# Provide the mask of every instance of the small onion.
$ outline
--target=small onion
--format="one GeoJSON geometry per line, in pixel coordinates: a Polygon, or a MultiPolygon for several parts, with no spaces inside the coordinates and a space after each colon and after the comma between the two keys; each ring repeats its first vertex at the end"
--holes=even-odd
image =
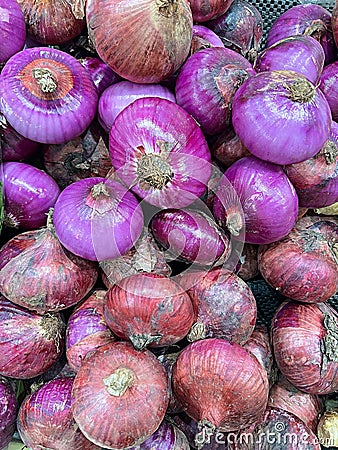
{"type": "Polygon", "coordinates": [[[55,180],[44,171],[26,163],[20,162],[7,162],[3,164],[3,176],[5,200],[6,223],[8,226],[17,227],[24,230],[32,230],[45,225],[47,221],[47,214],[49,209],[53,207],[60,193],[60,190],[55,180]]]}
{"type": "Polygon", "coordinates": [[[193,26],[192,39],[191,44],[190,55],[205,48],[214,47],[224,47],[224,46],[220,38],[213,31],[206,27],[198,24],[194,24],[193,26]]]}
{"type": "Polygon", "coordinates": [[[89,125],[95,116],[98,99],[98,95],[94,84],[88,72],[75,57],[57,49],[45,47],[28,48],[17,53],[7,61],[0,75],[0,87],[1,97],[0,101],[1,111],[13,128],[23,136],[37,142],[55,144],[65,142],[81,134],[89,125]]]}
{"type": "Polygon", "coordinates": [[[317,430],[317,435],[320,442],[323,447],[338,447],[338,410],[333,411],[328,411],[324,412],[324,413],[320,419],[317,430]]]}
{"type": "Polygon", "coordinates": [[[26,37],[26,27],[24,15],[17,1],[18,0],[0,0],[0,35],[1,39],[0,56],[0,63],[4,63],[12,56],[23,49],[26,37]]]}
{"type": "Polygon", "coordinates": [[[136,198],[120,183],[109,178],[91,177],[76,181],[63,190],[57,200],[54,210],[53,220],[57,236],[62,244],[71,252],[83,258],[95,261],[102,261],[120,256],[130,250],[141,234],[143,227],[143,215],[142,210],[136,198]]]}
{"type": "Polygon", "coordinates": [[[242,249],[241,254],[239,258],[239,263],[236,269],[236,274],[245,281],[251,280],[252,279],[259,275],[258,260],[258,245],[253,244],[245,243],[242,249]]]}
{"type": "Polygon", "coordinates": [[[338,121],[338,64],[338,60],[330,64],[326,65],[323,70],[321,76],[319,80],[319,87],[324,94],[329,104],[332,113],[332,117],[334,121],[338,121]]]}
{"type": "Polygon", "coordinates": [[[90,56],[85,57],[78,59],[86,69],[90,75],[92,79],[97,90],[99,97],[107,87],[111,85],[120,81],[120,76],[115,73],[110,67],[98,58],[90,56]]]}
{"type": "Polygon", "coordinates": [[[0,295],[0,321],[2,325],[0,335],[0,374],[10,378],[27,379],[32,378],[41,374],[49,369],[61,356],[64,348],[64,343],[65,325],[58,313],[42,315],[38,315],[26,309],[12,303],[0,295]]]}
{"type": "Polygon", "coordinates": [[[206,0],[208,1],[200,0],[189,0],[190,5],[194,22],[200,23],[201,22],[205,22],[221,15],[225,13],[229,8],[234,0],[206,0]]]}
{"type": "Polygon", "coordinates": [[[210,150],[213,157],[215,158],[225,166],[228,167],[234,162],[243,157],[251,155],[235,133],[231,125],[218,135],[216,140],[212,145],[210,150]]]}
{"type": "Polygon", "coordinates": [[[72,393],[74,400],[72,407],[73,415],[80,429],[86,437],[96,444],[108,449],[122,449],[141,444],[157,430],[163,420],[168,404],[167,380],[164,368],[155,356],[147,350],[141,352],[134,349],[132,345],[126,342],[116,342],[101,347],[89,356],[82,364],[75,378],[72,393]]]}
{"type": "Polygon", "coordinates": [[[0,402],[1,406],[0,413],[0,448],[5,449],[10,442],[14,434],[16,426],[16,422],[18,407],[18,402],[12,384],[9,380],[5,378],[0,376],[0,402]]]}
{"type": "Polygon", "coordinates": [[[182,431],[178,427],[173,424],[163,421],[157,430],[147,439],[141,444],[136,446],[130,447],[130,450],[150,450],[154,449],[159,450],[188,450],[190,449],[188,441],[186,437],[182,431]]]}
{"type": "Polygon", "coordinates": [[[261,159],[277,164],[290,164],[303,161],[315,155],[321,148],[329,136],[332,119],[329,105],[323,93],[317,88],[303,75],[292,71],[282,70],[272,70],[259,73],[249,78],[239,87],[233,99],[232,122],[235,132],[246,147],[253,155],[261,159]]]}

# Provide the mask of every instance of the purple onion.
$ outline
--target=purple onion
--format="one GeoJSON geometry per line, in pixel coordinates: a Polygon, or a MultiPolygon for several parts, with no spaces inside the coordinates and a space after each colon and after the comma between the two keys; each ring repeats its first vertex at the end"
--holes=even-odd
{"type": "Polygon", "coordinates": [[[232,112],[232,122],[235,132],[246,147],[253,155],[263,160],[282,165],[300,162],[312,157],[320,150],[329,136],[332,119],[329,105],[323,93],[310,82],[304,75],[291,71],[275,71],[261,72],[247,79],[240,87],[234,96],[232,112]]]}
{"type": "Polygon", "coordinates": [[[277,18],[268,31],[266,46],[269,47],[280,40],[290,36],[301,35],[309,35],[319,41],[323,48],[325,53],[325,63],[328,64],[334,61],[336,52],[331,23],[331,13],[321,5],[308,3],[294,6],[288,9],[277,18]]]}
{"type": "Polygon", "coordinates": [[[219,224],[225,228],[229,228],[227,210],[232,208],[234,202],[231,195],[229,203],[229,190],[228,186],[230,182],[237,194],[243,209],[245,222],[242,229],[245,233],[245,242],[256,244],[265,244],[279,240],[290,232],[296,222],[298,214],[298,199],[295,189],[283,171],[282,167],[259,159],[253,156],[242,158],[231,165],[225,172],[220,182],[213,206],[213,213],[219,224]]]}
{"type": "Polygon", "coordinates": [[[136,100],[130,104],[119,114],[114,122],[110,132],[110,153],[117,176],[140,197],[150,204],[163,208],[178,208],[187,206],[203,194],[206,190],[211,173],[211,157],[207,142],[200,128],[188,112],[177,104],[165,99],[153,97],[145,97],[136,100]]]}
{"type": "Polygon", "coordinates": [[[92,79],[97,90],[99,97],[107,87],[121,80],[121,77],[114,72],[111,68],[100,59],[96,57],[91,57],[87,56],[79,60],[86,69],[90,75],[92,79]]]}
{"type": "Polygon", "coordinates": [[[144,97],[155,97],[164,98],[176,103],[174,94],[167,88],[159,84],[139,84],[124,80],[117,83],[107,88],[100,97],[98,105],[98,117],[101,124],[106,131],[109,132],[116,117],[122,110],[136,99],[144,97]]]}
{"type": "Polygon", "coordinates": [[[53,207],[60,193],[60,189],[52,177],[45,172],[29,164],[21,162],[7,162],[3,164],[5,206],[6,224],[9,226],[18,227],[24,230],[31,230],[45,225],[47,221],[47,214],[50,208],[53,207]]]}
{"type": "Polygon", "coordinates": [[[214,47],[225,47],[218,35],[211,30],[205,26],[198,24],[194,24],[193,29],[191,47],[190,53],[192,54],[205,48],[214,47]]]}
{"type": "Polygon", "coordinates": [[[130,450],[190,450],[189,444],[187,438],[184,434],[178,427],[173,424],[163,421],[157,430],[147,439],[141,444],[130,448],[130,450]]]}
{"type": "Polygon", "coordinates": [[[259,72],[270,70],[291,70],[302,74],[308,78],[314,84],[316,85],[324,67],[325,55],[323,48],[318,41],[310,36],[304,35],[296,35],[285,38],[266,48],[259,54],[255,62],[255,69],[259,72]]]}
{"type": "Polygon", "coordinates": [[[62,191],[55,204],[53,218],[56,234],[63,246],[74,254],[93,261],[101,261],[118,257],[130,250],[141,234],[143,227],[143,215],[142,210],[136,198],[120,183],[109,178],[92,177],[79,180],[69,185],[62,191]]]}
{"type": "Polygon", "coordinates": [[[202,129],[206,134],[213,135],[220,133],[231,123],[231,108],[234,95],[237,90],[246,79],[256,73],[251,64],[242,56],[236,52],[227,48],[214,47],[202,50],[190,56],[182,67],[178,76],[176,83],[175,91],[177,103],[196,119],[200,124],[202,129]]]}
{"type": "Polygon", "coordinates": [[[0,376],[0,406],[1,404],[0,413],[0,449],[5,449],[10,442],[14,434],[16,426],[16,420],[18,407],[18,403],[16,399],[15,392],[10,381],[5,378],[0,376]]]}
{"type": "Polygon", "coordinates": [[[1,40],[0,53],[0,63],[4,63],[12,56],[24,47],[26,36],[26,27],[24,15],[17,1],[18,0],[0,0],[0,36],[1,40]]]}
{"type": "Polygon", "coordinates": [[[333,120],[338,121],[338,60],[332,63],[325,66],[320,77],[319,82],[319,86],[321,90],[324,94],[328,102],[331,109],[332,115],[333,120]]]}
{"type": "Polygon", "coordinates": [[[28,48],[17,53],[7,61],[0,75],[0,104],[2,113],[17,132],[23,136],[34,141],[49,144],[56,144],[65,142],[81,134],[89,125],[95,116],[98,99],[98,95],[94,84],[88,72],[75,57],[57,49],[46,47],[28,48]]]}

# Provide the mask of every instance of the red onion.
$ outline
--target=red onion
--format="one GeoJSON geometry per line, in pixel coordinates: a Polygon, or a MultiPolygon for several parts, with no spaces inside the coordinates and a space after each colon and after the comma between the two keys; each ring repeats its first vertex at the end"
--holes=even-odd
{"type": "Polygon", "coordinates": [[[98,117],[100,122],[106,131],[109,132],[116,117],[122,110],[136,99],[144,97],[154,97],[165,98],[173,102],[176,102],[174,94],[167,88],[159,84],[143,84],[135,83],[125,80],[123,80],[107,88],[100,97],[98,107],[98,117]]]}
{"type": "Polygon", "coordinates": [[[13,128],[23,136],[34,141],[45,143],[60,143],[65,142],[81,134],[89,125],[93,119],[96,112],[98,97],[95,86],[88,72],[73,56],[57,49],[45,47],[28,48],[17,53],[5,64],[0,76],[0,87],[1,97],[0,101],[1,111],[13,128]]]}
{"type": "Polygon", "coordinates": [[[163,421],[157,430],[147,439],[142,443],[136,446],[130,447],[130,450],[150,450],[154,449],[159,450],[188,450],[190,449],[188,441],[185,435],[179,428],[172,424],[165,421],[163,421]]]}
{"type": "Polygon", "coordinates": [[[225,47],[227,47],[240,53],[251,61],[254,61],[261,44],[263,35],[263,20],[259,11],[254,4],[245,0],[234,0],[228,10],[224,14],[204,24],[217,34],[221,39],[225,47]]]}
{"type": "Polygon", "coordinates": [[[206,271],[199,271],[182,276],[180,283],[182,287],[186,289],[192,301],[197,312],[196,320],[191,329],[187,337],[190,342],[200,339],[211,338],[222,338],[234,343],[243,344],[247,341],[254,329],[257,315],[257,308],[255,298],[248,285],[235,274],[228,270],[219,267],[206,271]]]}
{"type": "Polygon", "coordinates": [[[135,0],[88,0],[86,7],[87,24],[90,37],[98,54],[117,74],[130,81],[141,83],[157,83],[171,76],[182,64],[188,55],[190,48],[193,22],[191,9],[187,0],[161,1],[145,0],[141,3],[135,0]]]}
{"type": "Polygon", "coordinates": [[[316,85],[324,67],[325,55],[323,48],[317,40],[310,36],[306,35],[295,35],[283,39],[264,49],[259,53],[255,63],[255,68],[259,73],[268,70],[290,70],[302,74],[308,78],[312,83],[316,85]]]}
{"type": "Polygon", "coordinates": [[[189,0],[189,2],[192,12],[194,22],[205,22],[221,15],[225,13],[229,8],[234,0],[209,0],[205,1],[201,0],[189,0]]]}
{"type": "Polygon", "coordinates": [[[61,193],[55,205],[53,218],[56,234],[62,244],[71,252],[86,259],[100,261],[121,256],[131,248],[140,236],[143,226],[143,215],[142,210],[136,198],[120,183],[112,179],[96,177],[79,180],[66,187],[61,193]]]}
{"type": "Polygon", "coordinates": [[[26,28],[25,19],[17,0],[0,0],[0,34],[1,38],[0,63],[4,63],[12,56],[24,47],[26,36],[26,28]]]}
{"type": "Polygon", "coordinates": [[[258,245],[245,243],[242,249],[241,254],[239,258],[239,263],[236,272],[237,275],[245,281],[251,280],[252,279],[259,275],[258,262],[258,245]]]}
{"type": "Polygon", "coordinates": [[[219,134],[217,138],[211,147],[211,155],[215,158],[220,162],[227,167],[239,159],[246,156],[250,156],[250,154],[238,137],[235,133],[231,125],[219,134]]]}
{"type": "Polygon", "coordinates": [[[69,366],[77,373],[86,355],[95,350],[101,346],[114,341],[115,339],[104,319],[104,299],[107,291],[100,289],[95,291],[74,310],[68,319],[66,333],[66,355],[69,366]]]}
{"type": "Polygon", "coordinates": [[[56,237],[52,226],[49,222],[47,227],[19,234],[10,239],[0,250],[0,291],[10,301],[21,306],[40,313],[63,310],[79,302],[93,287],[97,279],[98,273],[96,265],[92,262],[78,257],[64,249],[56,237]]]}
{"type": "Polygon", "coordinates": [[[173,384],[174,392],[187,414],[199,423],[200,432],[196,435],[195,440],[199,449],[217,429],[227,432],[241,429],[255,422],[264,412],[268,398],[268,379],[265,371],[256,358],[248,351],[238,344],[232,344],[223,339],[212,338],[191,343],[182,350],[173,368],[173,384]]]}
{"type": "Polygon", "coordinates": [[[196,122],[187,111],[175,103],[165,99],[148,97],[137,99],[123,110],[115,120],[110,132],[110,152],[113,165],[120,179],[138,195],[149,203],[162,208],[180,208],[188,205],[205,192],[207,183],[211,174],[211,156],[205,137],[196,122]]]}
{"type": "Polygon", "coordinates": [[[156,356],[147,350],[141,352],[134,349],[132,345],[126,342],[116,342],[99,348],[83,362],[75,378],[72,394],[74,401],[72,409],[75,420],[86,437],[96,444],[105,448],[122,449],[141,444],[157,430],[163,420],[168,403],[167,379],[164,369],[156,356]]]}
{"type": "Polygon", "coordinates": [[[245,232],[245,243],[260,244],[277,241],[288,234],[296,222],[298,211],[298,199],[294,188],[280,166],[250,156],[242,158],[234,163],[226,170],[218,188],[214,202],[213,210],[215,218],[221,226],[228,228],[235,234],[239,235],[240,231],[245,232]],[[243,208],[245,224],[243,224],[238,208],[228,187],[229,181],[233,187],[243,208]],[[235,211],[230,210],[235,206],[235,211]]]}
{"type": "Polygon", "coordinates": [[[53,178],[45,172],[29,164],[20,162],[7,162],[3,164],[3,176],[5,200],[6,224],[9,226],[18,227],[24,230],[31,230],[45,225],[47,221],[47,214],[50,208],[53,207],[61,191],[53,178]]]}
{"type": "Polygon", "coordinates": [[[195,315],[190,297],[174,280],[155,273],[139,273],[123,279],[108,290],[106,297],[105,318],[108,325],[115,335],[125,340],[129,339],[137,350],[143,350],[146,346],[161,347],[177,343],[185,337],[194,321],[195,315]]]}
{"type": "Polygon", "coordinates": [[[225,261],[231,252],[231,244],[229,238],[225,233],[215,222],[212,217],[200,211],[184,209],[165,209],[156,213],[151,219],[150,228],[157,242],[162,246],[175,258],[179,258],[184,261],[194,263],[200,265],[218,265],[225,261]]]}
{"type": "Polygon", "coordinates": [[[179,351],[174,353],[165,353],[158,356],[159,360],[165,369],[167,374],[168,382],[168,387],[169,403],[167,409],[167,413],[171,414],[175,414],[182,411],[182,408],[175,396],[172,387],[172,374],[173,366],[175,363],[180,352],[179,351]]]}
{"type": "Polygon", "coordinates": [[[328,206],[338,201],[338,122],[332,122],[330,134],[328,139],[319,152],[311,158],[299,163],[285,166],[284,169],[288,177],[296,190],[300,206],[308,208],[319,208],[328,206]]]}
{"type": "Polygon", "coordinates": [[[324,302],[336,293],[338,284],[338,263],[335,245],[337,241],[338,226],[331,221],[327,221],[323,218],[305,228],[296,227],[283,239],[259,248],[258,259],[259,269],[266,282],[283,295],[300,302],[313,303],[324,302]]]}
{"type": "Polygon", "coordinates": [[[99,97],[107,87],[113,84],[118,82],[121,78],[106,64],[98,58],[94,57],[87,56],[80,59],[81,64],[86,68],[92,79],[97,90],[99,97]]]}
{"type": "Polygon", "coordinates": [[[58,360],[62,353],[64,348],[64,337],[65,325],[58,313],[48,314],[41,316],[10,302],[0,295],[0,320],[2,325],[0,335],[0,374],[8,377],[22,379],[29,379],[41,374],[47,370],[58,360]]]}
{"type": "Polygon", "coordinates": [[[18,430],[20,437],[26,446],[34,450],[45,448],[63,450],[97,450],[101,449],[87,440],[77,427],[73,417],[71,408],[72,404],[71,392],[74,379],[69,377],[67,378],[57,378],[46,383],[35,392],[27,396],[21,404],[18,415],[18,430]]]}
{"type": "Polygon", "coordinates": [[[319,4],[302,4],[293,6],[288,9],[277,18],[268,31],[266,45],[268,47],[280,40],[290,36],[299,35],[309,35],[319,41],[323,48],[325,53],[325,63],[328,64],[335,59],[335,46],[331,26],[331,13],[319,4]]]}
{"type": "Polygon", "coordinates": [[[224,46],[220,38],[213,31],[206,27],[198,24],[193,24],[192,37],[190,55],[205,48],[214,47],[224,47],[224,46]]]}
{"type": "Polygon", "coordinates": [[[271,333],[275,360],[282,374],[297,388],[307,393],[321,395],[338,391],[338,359],[337,354],[338,316],[336,311],[327,303],[315,304],[301,303],[290,300],[282,304],[276,312],[271,325],[271,333]]]}
{"type": "Polygon", "coordinates": [[[16,426],[16,420],[17,416],[18,404],[14,390],[12,384],[9,380],[5,378],[0,376],[0,402],[1,406],[0,415],[0,448],[5,449],[10,442],[14,434],[16,426]]]}
{"type": "Polygon", "coordinates": [[[204,132],[210,135],[218,134],[231,123],[231,107],[234,95],[241,84],[249,77],[255,74],[255,72],[251,65],[243,56],[232,50],[220,47],[211,47],[193,54],[187,60],[182,67],[178,76],[176,83],[175,91],[177,103],[195,118],[200,124],[204,132]]]}
{"type": "Polygon", "coordinates": [[[233,100],[232,117],[232,122],[235,132],[246,147],[253,155],[261,159],[277,164],[290,164],[303,161],[315,155],[328,139],[332,120],[329,104],[320,89],[315,87],[304,75],[291,71],[282,71],[272,70],[259,73],[247,79],[236,92],[233,100]]]}
{"type": "Polygon", "coordinates": [[[338,121],[338,100],[337,102],[338,94],[338,60],[325,66],[322,72],[321,76],[319,80],[319,86],[321,90],[324,94],[329,104],[332,113],[332,117],[334,121],[338,121]]]}
{"type": "Polygon", "coordinates": [[[242,345],[253,354],[261,364],[266,371],[270,384],[274,383],[272,379],[274,375],[274,361],[271,344],[270,343],[270,337],[267,329],[264,325],[256,325],[248,340],[242,345]]]}

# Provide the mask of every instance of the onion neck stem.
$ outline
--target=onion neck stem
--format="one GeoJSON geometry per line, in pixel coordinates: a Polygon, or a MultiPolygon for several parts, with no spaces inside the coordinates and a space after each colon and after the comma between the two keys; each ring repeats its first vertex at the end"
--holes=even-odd
{"type": "Polygon", "coordinates": [[[289,92],[290,99],[296,102],[303,103],[307,103],[311,102],[314,98],[316,93],[316,89],[314,85],[309,81],[305,78],[298,78],[290,84],[285,87],[289,92]]]}
{"type": "Polygon", "coordinates": [[[134,378],[134,373],[131,369],[123,367],[119,367],[119,368],[115,370],[112,374],[103,380],[103,382],[106,387],[109,394],[114,396],[119,397],[123,396],[127,389],[133,385],[135,377],[134,378]]]}
{"type": "Polygon", "coordinates": [[[323,21],[319,19],[316,20],[315,20],[305,29],[304,34],[305,35],[310,36],[319,41],[321,40],[322,36],[326,34],[327,32],[327,28],[323,21]]]}
{"type": "Polygon", "coordinates": [[[206,329],[204,324],[200,322],[197,322],[193,324],[187,336],[187,340],[190,342],[192,342],[206,338],[206,329]]]}
{"type": "Polygon", "coordinates": [[[37,82],[39,84],[40,88],[43,93],[51,93],[55,92],[58,86],[56,77],[53,74],[49,69],[45,68],[35,68],[32,72],[33,77],[37,82]]]}
{"type": "Polygon", "coordinates": [[[109,197],[109,192],[107,188],[104,183],[105,182],[100,182],[92,187],[91,190],[92,197],[95,199],[102,195],[109,197]]]}
{"type": "Polygon", "coordinates": [[[153,343],[158,343],[162,337],[162,334],[156,334],[152,335],[144,334],[138,333],[140,334],[134,334],[130,336],[129,337],[129,338],[133,345],[135,349],[141,351],[143,350],[148,346],[153,343]]]}
{"type": "Polygon", "coordinates": [[[139,160],[137,170],[138,180],[145,183],[148,187],[148,188],[152,187],[155,189],[163,189],[166,185],[173,177],[173,173],[171,168],[169,164],[164,157],[158,154],[144,154],[139,160]]]}
{"type": "Polygon", "coordinates": [[[324,148],[324,153],[325,161],[327,165],[336,164],[336,162],[338,154],[338,150],[337,146],[333,141],[329,140],[326,141],[324,148]]]}
{"type": "Polygon", "coordinates": [[[168,18],[176,15],[178,11],[178,1],[176,0],[156,0],[156,1],[158,8],[160,14],[168,18]]]}

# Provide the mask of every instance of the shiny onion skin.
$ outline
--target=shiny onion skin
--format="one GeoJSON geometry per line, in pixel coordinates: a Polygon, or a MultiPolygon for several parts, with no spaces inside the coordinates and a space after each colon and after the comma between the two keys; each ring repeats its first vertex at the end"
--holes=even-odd
{"type": "Polygon", "coordinates": [[[315,155],[321,148],[329,136],[332,120],[330,107],[322,91],[310,82],[304,75],[289,70],[273,70],[258,73],[245,81],[236,92],[233,100],[232,117],[232,122],[235,132],[246,147],[254,156],[266,161],[281,165],[294,163],[303,161],[315,155]]]}
{"type": "Polygon", "coordinates": [[[189,0],[190,5],[194,22],[198,23],[202,23],[208,21],[225,13],[229,8],[234,0],[209,0],[205,1],[201,0],[189,0]]]}
{"type": "Polygon", "coordinates": [[[318,41],[310,36],[304,35],[295,35],[283,39],[264,49],[259,53],[254,66],[258,73],[268,70],[290,70],[302,74],[308,78],[312,83],[316,85],[324,67],[325,55],[323,48],[318,41]]]}
{"type": "Polygon", "coordinates": [[[265,371],[256,358],[247,350],[238,344],[233,344],[223,339],[212,338],[192,343],[183,349],[176,362],[173,369],[173,389],[185,412],[199,423],[199,431],[194,440],[202,445],[208,437],[219,430],[226,432],[236,431],[252,424],[263,414],[267,404],[268,396],[268,379],[265,371]]]}
{"type": "Polygon", "coordinates": [[[56,201],[60,193],[60,189],[54,179],[44,171],[27,163],[14,161],[4,163],[2,167],[5,199],[5,208],[6,218],[5,222],[8,226],[25,230],[33,230],[45,225],[47,221],[47,214],[50,208],[54,207],[56,201]]]}
{"type": "Polygon", "coordinates": [[[205,133],[209,135],[214,135],[223,131],[231,122],[231,110],[233,98],[237,90],[245,80],[256,73],[251,64],[240,54],[230,49],[223,47],[211,47],[200,51],[190,56],[183,65],[178,75],[175,88],[176,102],[196,119],[205,133]]]}
{"type": "Polygon", "coordinates": [[[155,355],[147,350],[141,352],[134,349],[131,343],[125,342],[116,342],[99,348],[84,361],[75,378],[72,393],[73,400],[72,409],[74,418],[83,434],[94,443],[108,449],[122,449],[141,444],[157,430],[163,420],[168,404],[168,383],[165,371],[155,355]]]}
{"type": "Polygon", "coordinates": [[[232,125],[231,125],[218,135],[215,141],[211,146],[210,150],[213,157],[217,159],[221,163],[228,168],[232,163],[243,157],[252,155],[248,151],[235,133],[233,129],[232,125]]]}
{"type": "Polygon", "coordinates": [[[165,99],[150,97],[136,100],[130,104],[118,115],[113,124],[110,133],[110,153],[113,165],[120,179],[136,194],[150,204],[163,208],[181,208],[189,205],[204,193],[211,174],[211,157],[207,142],[199,126],[189,113],[177,104],[165,99]]]}
{"type": "Polygon", "coordinates": [[[258,257],[259,270],[266,282],[284,296],[300,302],[313,303],[319,303],[327,300],[336,293],[338,284],[338,261],[335,247],[338,239],[338,225],[328,220],[322,219],[306,227],[301,228],[297,226],[284,238],[274,243],[259,248],[258,257]]]}
{"type": "Polygon", "coordinates": [[[143,227],[143,212],[136,198],[120,183],[110,178],[92,177],[82,179],[72,183],[63,190],[58,198],[54,208],[53,220],[57,236],[62,244],[71,252],[83,258],[95,261],[101,261],[118,257],[130,250],[141,234],[143,227]]]}
{"type": "Polygon", "coordinates": [[[337,312],[329,305],[325,303],[317,304],[301,303],[289,300],[283,303],[276,312],[271,324],[271,334],[275,360],[282,374],[298,389],[309,394],[323,395],[338,391],[338,366],[337,347],[338,319],[337,312]]]}
{"type": "Polygon", "coordinates": [[[337,97],[338,99],[338,61],[335,61],[325,66],[321,74],[319,81],[319,87],[324,94],[328,102],[331,109],[332,115],[333,120],[337,122],[338,120],[338,102],[337,97]]]}
{"type": "Polygon", "coordinates": [[[14,434],[16,427],[16,422],[18,407],[18,401],[17,401],[14,389],[10,380],[0,376],[0,402],[1,406],[0,415],[0,448],[5,449],[10,442],[14,434]]]}
{"type": "Polygon", "coordinates": [[[189,450],[190,448],[187,438],[184,434],[178,427],[171,423],[163,421],[157,430],[147,439],[141,444],[136,446],[130,447],[130,450],[150,450],[154,449],[159,450],[189,450]]]}
{"type": "Polygon", "coordinates": [[[225,172],[218,186],[213,205],[213,213],[217,222],[223,227],[228,228],[235,235],[241,237],[241,230],[246,233],[243,237],[246,243],[257,244],[271,243],[279,240],[288,234],[296,223],[298,212],[298,199],[295,189],[285,174],[281,166],[267,162],[253,156],[248,156],[234,162],[225,172]],[[235,202],[228,189],[229,181],[238,195],[237,201],[242,205],[245,223],[243,223],[235,202]]]}
{"type": "Polygon", "coordinates": [[[84,8],[84,0],[42,0],[38,1],[32,0],[17,0],[22,10],[26,22],[28,35],[37,42],[47,45],[60,45],[73,39],[79,35],[85,27],[84,8]]]}
{"type": "Polygon", "coordinates": [[[59,311],[70,307],[81,301],[93,287],[98,277],[98,270],[95,263],[76,256],[64,249],[55,235],[53,227],[49,223],[47,227],[18,234],[5,243],[0,250],[0,291],[7,299],[16,304],[41,314],[48,312],[59,311]]]}
{"type": "Polygon", "coordinates": [[[104,319],[104,299],[107,291],[103,289],[98,289],[91,293],[91,295],[78,305],[71,314],[67,322],[66,335],[66,354],[68,363],[71,369],[77,372],[86,356],[89,352],[94,351],[99,347],[114,341],[115,339],[104,319]]]}
{"type": "Polygon", "coordinates": [[[147,347],[162,347],[177,343],[187,335],[195,318],[194,308],[189,295],[173,280],[165,276],[153,273],[139,273],[123,279],[108,290],[106,295],[104,315],[106,322],[115,335],[125,340],[129,339],[137,350],[142,350],[147,347]]]}
{"type": "Polygon", "coordinates": [[[80,58],[79,60],[86,69],[90,75],[92,79],[97,90],[99,97],[107,87],[120,81],[121,77],[115,73],[112,69],[99,58],[97,57],[85,56],[87,57],[80,58]]]}
{"type": "Polygon", "coordinates": [[[0,75],[0,106],[3,114],[16,131],[26,138],[42,143],[57,144],[70,140],[84,132],[95,116],[98,99],[98,95],[94,84],[88,72],[75,57],[55,48],[43,47],[37,47],[26,49],[17,53],[7,61],[0,75]]]}
{"type": "Polygon", "coordinates": [[[89,35],[100,58],[106,63],[118,74],[127,80],[139,83],[157,83],[164,80],[174,74],[180,67],[188,55],[190,48],[193,22],[191,9],[187,0],[160,1],[156,0],[108,0],[88,0],[86,7],[86,16],[89,35]]]}
{"type": "Polygon", "coordinates": [[[206,27],[202,25],[198,24],[193,24],[192,37],[190,52],[190,55],[196,52],[205,48],[214,47],[224,47],[224,46],[220,38],[213,31],[206,27]]]}
{"type": "Polygon", "coordinates": [[[200,339],[213,338],[221,338],[234,343],[243,344],[248,340],[254,329],[257,316],[257,307],[255,297],[247,284],[234,273],[221,267],[217,267],[207,271],[199,271],[183,274],[179,282],[182,287],[186,289],[192,301],[197,314],[196,320],[193,325],[187,337],[188,341],[192,342],[200,339]]]}
{"type": "Polygon", "coordinates": [[[258,360],[266,371],[268,378],[270,382],[270,386],[274,382],[273,378],[274,374],[274,361],[270,339],[268,330],[265,326],[256,324],[255,328],[248,339],[243,346],[253,354],[258,360]]]}
{"type": "Polygon", "coordinates": [[[23,49],[26,37],[26,28],[25,19],[17,0],[0,0],[0,36],[1,40],[0,57],[0,63],[4,63],[12,56],[23,49]]]}
{"type": "Polygon", "coordinates": [[[73,418],[71,407],[72,403],[71,393],[74,379],[71,377],[64,378],[60,377],[52,380],[39,387],[37,391],[27,395],[20,406],[17,424],[19,435],[24,444],[33,450],[44,448],[63,450],[100,450],[100,447],[87,440],[78,428],[73,418]]]}
{"type": "Polygon", "coordinates": [[[40,375],[46,371],[61,357],[64,347],[65,329],[65,325],[58,313],[42,315],[38,315],[9,301],[0,295],[0,320],[1,324],[0,343],[0,374],[7,377],[22,379],[28,379],[40,375]]]}

